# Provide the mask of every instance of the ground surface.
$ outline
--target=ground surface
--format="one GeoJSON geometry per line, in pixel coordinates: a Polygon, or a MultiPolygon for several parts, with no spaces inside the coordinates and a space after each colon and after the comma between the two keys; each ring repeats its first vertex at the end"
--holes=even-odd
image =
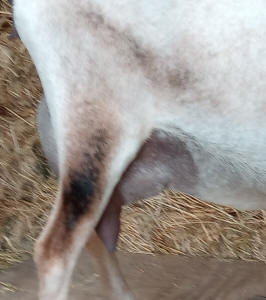
{"type": "MultiPolygon", "coordinates": [[[[246,262],[222,262],[215,259],[190,258],[186,257],[166,255],[157,257],[147,255],[125,254],[119,253],[118,257],[123,271],[131,288],[135,293],[138,300],[147,300],[151,299],[156,300],[162,299],[171,300],[246,300],[265,299],[256,296],[266,296],[266,265],[262,263],[246,262]]],[[[7,300],[20,299],[27,300],[37,300],[36,294],[37,284],[35,271],[32,261],[27,262],[11,268],[7,271],[0,273],[0,300],[7,300]]],[[[80,260],[73,281],[70,300],[86,300],[91,299],[96,300],[105,299],[109,299],[108,294],[100,285],[99,280],[99,276],[91,270],[87,256],[83,255],[80,260]]]]}

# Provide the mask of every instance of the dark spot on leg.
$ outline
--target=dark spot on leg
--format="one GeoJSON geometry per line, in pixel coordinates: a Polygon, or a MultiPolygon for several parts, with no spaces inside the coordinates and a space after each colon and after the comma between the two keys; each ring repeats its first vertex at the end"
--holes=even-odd
{"type": "Polygon", "coordinates": [[[106,161],[106,155],[108,152],[108,134],[102,130],[98,130],[90,139],[86,147],[91,151],[81,154],[79,154],[75,157],[72,153],[72,157],[80,162],[78,164],[69,162],[71,167],[64,180],[62,198],[62,204],[45,240],[43,246],[45,258],[54,257],[71,246],[74,230],[82,217],[90,212],[90,207],[95,201],[101,197],[102,191],[102,187],[104,180],[104,173],[106,161]]]}
{"type": "Polygon", "coordinates": [[[70,180],[69,188],[65,191],[64,196],[64,207],[66,211],[67,217],[66,224],[69,229],[73,229],[76,223],[80,216],[85,214],[88,210],[91,201],[95,194],[96,186],[98,181],[99,175],[99,170],[93,167],[86,173],[71,172],[69,176],[70,180]]]}
{"type": "Polygon", "coordinates": [[[100,192],[100,186],[99,182],[101,174],[104,168],[104,162],[106,155],[106,133],[100,130],[90,139],[89,145],[90,149],[94,149],[93,154],[87,153],[83,154],[83,159],[78,170],[70,170],[68,177],[68,182],[66,185],[65,190],[63,196],[63,203],[64,209],[66,213],[66,224],[68,229],[73,229],[77,222],[80,217],[88,212],[91,203],[95,197],[99,196],[100,192]]]}

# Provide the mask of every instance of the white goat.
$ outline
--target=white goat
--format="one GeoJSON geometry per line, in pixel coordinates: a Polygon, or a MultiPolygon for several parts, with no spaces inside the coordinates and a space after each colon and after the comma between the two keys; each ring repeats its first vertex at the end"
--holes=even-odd
{"type": "Polygon", "coordinates": [[[91,238],[96,230],[110,252],[114,250],[119,230],[119,217],[121,206],[156,194],[166,187],[174,188],[206,200],[243,209],[266,208],[266,0],[141,0],[14,0],[14,18],[18,34],[30,52],[41,79],[45,95],[39,109],[39,128],[44,150],[52,167],[58,175],[60,188],[55,206],[47,226],[37,243],[35,256],[40,278],[40,300],[66,300],[72,271],[79,254],[89,238],[91,257],[97,258],[104,268],[114,292],[112,299],[134,299],[121,276],[114,260],[103,247],[100,241],[93,242],[91,238]]]}

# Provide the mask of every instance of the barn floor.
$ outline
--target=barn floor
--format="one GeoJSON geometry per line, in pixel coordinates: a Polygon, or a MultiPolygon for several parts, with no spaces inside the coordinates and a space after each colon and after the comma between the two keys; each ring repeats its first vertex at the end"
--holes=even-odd
{"type": "MultiPolygon", "coordinates": [[[[137,299],[141,299],[190,300],[253,300],[266,299],[262,295],[266,296],[266,265],[262,263],[250,262],[222,262],[215,259],[192,258],[177,256],[156,256],[118,253],[118,255],[121,266],[124,273],[130,286],[135,293],[137,299]]],[[[11,300],[15,299],[36,300],[36,294],[37,284],[35,270],[31,260],[11,268],[7,271],[0,273],[0,296],[1,300],[11,300]]],[[[90,266],[86,255],[82,255],[75,273],[71,291],[71,300],[86,300],[91,299],[95,300],[106,299],[110,299],[107,291],[100,287],[98,277],[96,273],[90,271],[90,266]]]]}

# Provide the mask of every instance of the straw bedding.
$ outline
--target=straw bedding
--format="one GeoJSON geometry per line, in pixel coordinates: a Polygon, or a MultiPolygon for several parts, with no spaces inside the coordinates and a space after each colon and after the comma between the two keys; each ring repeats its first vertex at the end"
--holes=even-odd
{"type": "MultiPolygon", "coordinates": [[[[35,117],[37,105],[42,93],[40,83],[34,67],[27,52],[19,40],[11,41],[7,37],[11,29],[11,18],[10,7],[7,0],[0,0],[0,268],[4,268],[11,264],[22,261],[32,253],[32,246],[47,218],[51,205],[54,200],[57,187],[56,180],[49,170],[42,153],[35,123],[35,117]]],[[[240,212],[233,209],[202,202],[189,196],[171,191],[165,191],[156,197],[123,209],[122,218],[122,226],[119,244],[121,250],[138,253],[168,253],[216,257],[221,258],[266,261],[266,211],[240,212]]]]}

